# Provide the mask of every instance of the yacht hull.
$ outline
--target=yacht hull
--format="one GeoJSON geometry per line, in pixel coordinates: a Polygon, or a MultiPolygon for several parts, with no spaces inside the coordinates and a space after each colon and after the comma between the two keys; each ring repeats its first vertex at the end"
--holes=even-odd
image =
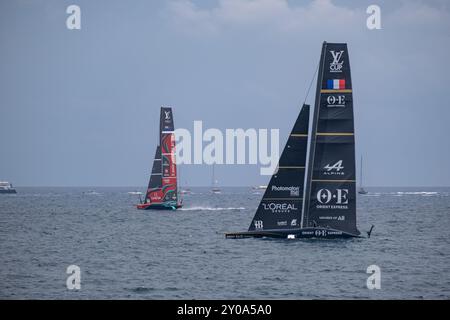
{"type": "Polygon", "coordinates": [[[149,204],[139,204],[135,207],[137,207],[137,209],[146,210],[175,210],[181,208],[182,206],[181,204],[173,205],[166,204],[160,203],[151,203],[149,204]]]}
{"type": "Polygon", "coordinates": [[[299,239],[301,238],[306,239],[310,239],[314,238],[319,239],[338,239],[355,238],[362,237],[358,234],[353,234],[346,232],[338,230],[326,228],[314,227],[316,228],[309,228],[289,229],[285,230],[281,229],[277,230],[268,230],[252,231],[232,233],[226,233],[225,236],[228,239],[255,238],[264,238],[299,239]]]}
{"type": "Polygon", "coordinates": [[[10,189],[6,190],[0,190],[0,194],[15,194],[18,192],[14,189],[10,189]]]}

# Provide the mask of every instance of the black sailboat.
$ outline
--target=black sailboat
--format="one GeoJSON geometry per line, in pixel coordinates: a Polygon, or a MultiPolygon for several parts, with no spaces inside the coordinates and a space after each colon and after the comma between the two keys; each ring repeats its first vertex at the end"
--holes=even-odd
{"type": "Polygon", "coordinates": [[[309,105],[303,106],[281,156],[277,172],[272,177],[249,228],[247,232],[227,233],[226,238],[268,237],[281,238],[340,238],[359,237],[360,233],[356,226],[355,150],[352,87],[347,45],[343,43],[323,43],[316,92],[315,106],[309,129],[309,105]],[[309,147],[309,155],[307,159],[307,148],[309,147]]]}
{"type": "Polygon", "coordinates": [[[152,170],[146,194],[145,200],[141,203],[137,205],[137,209],[174,210],[181,207],[182,205],[178,198],[177,179],[177,171],[175,157],[175,145],[174,126],[172,108],[168,107],[161,107],[160,118],[159,143],[156,149],[152,170]]]}

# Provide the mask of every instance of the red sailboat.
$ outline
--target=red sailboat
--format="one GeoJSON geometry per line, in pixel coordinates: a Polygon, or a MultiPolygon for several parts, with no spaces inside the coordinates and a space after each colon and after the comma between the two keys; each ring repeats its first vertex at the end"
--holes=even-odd
{"type": "Polygon", "coordinates": [[[168,107],[161,107],[160,120],[160,144],[156,149],[152,170],[146,194],[144,201],[137,205],[137,209],[171,210],[175,210],[182,207],[181,200],[178,199],[177,180],[177,173],[175,157],[175,145],[174,126],[172,108],[168,107]]]}

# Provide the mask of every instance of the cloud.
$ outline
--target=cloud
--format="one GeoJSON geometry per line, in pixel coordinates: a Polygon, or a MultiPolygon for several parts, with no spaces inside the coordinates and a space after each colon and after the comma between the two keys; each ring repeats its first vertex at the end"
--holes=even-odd
{"type": "Polygon", "coordinates": [[[399,31],[426,33],[432,31],[434,34],[439,33],[449,36],[450,24],[450,14],[448,5],[444,3],[440,3],[439,1],[426,3],[418,1],[404,1],[398,9],[391,12],[387,12],[384,19],[387,27],[394,29],[399,29],[399,31]]]}
{"type": "Polygon", "coordinates": [[[338,29],[344,25],[348,28],[361,20],[360,15],[353,10],[335,5],[329,0],[317,0],[304,7],[291,5],[285,0],[219,0],[218,5],[210,9],[202,9],[189,0],[170,1],[167,11],[172,21],[179,31],[199,35],[215,35],[227,30],[240,30],[260,28],[274,32],[294,32],[312,30],[316,28],[334,30],[338,29]]]}
{"type": "MultiPolygon", "coordinates": [[[[169,2],[166,12],[172,24],[179,31],[193,35],[213,36],[228,31],[242,31],[258,29],[258,30],[287,35],[306,31],[319,33],[324,31],[332,35],[357,32],[362,33],[367,31],[366,22],[368,15],[365,7],[356,6],[351,8],[339,5],[330,0],[315,0],[305,5],[294,5],[286,0],[219,0],[216,7],[210,8],[202,8],[198,6],[191,0],[177,0],[169,2]]],[[[386,22],[383,28],[397,28],[406,32],[413,30],[426,30],[430,28],[447,33],[450,19],[449,9],[447,5],[439,1],[426,3],[419,1],[405,1],[395,8],[381,3],[382,24],[386,22]]]]}

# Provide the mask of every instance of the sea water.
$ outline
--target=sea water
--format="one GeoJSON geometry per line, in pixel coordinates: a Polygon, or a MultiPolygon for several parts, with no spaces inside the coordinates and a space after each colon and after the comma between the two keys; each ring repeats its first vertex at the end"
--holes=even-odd
{"type": "Polygon", "coordinates": [[[371,188],[369,195],[358,195],[358,226],[363,235],[373,223],[375,227],[371,239],[321,240],[225,239],[224,232],[246,231],[263,194],[247,188],[223,188],[221,194],[211,194],[208,188],[192,188],[193,193],[184,195],[184,208],[176,211],[140,211],[133,206],[140,201],[137,194],[128,194],[140,188],[18,188],[18,195],[0,195],[0,299],[111,299],[334,299],[406,299],[450,299],[450,188],[371,188]],[[69,275],[65,272],[70,265],[79,266],[81,274],[79,290],[69,290],[65,283],[69,275]],[[367,267],[377,265],[380,270],[381,288],[369,290],[367,286],[367,267]]]}

